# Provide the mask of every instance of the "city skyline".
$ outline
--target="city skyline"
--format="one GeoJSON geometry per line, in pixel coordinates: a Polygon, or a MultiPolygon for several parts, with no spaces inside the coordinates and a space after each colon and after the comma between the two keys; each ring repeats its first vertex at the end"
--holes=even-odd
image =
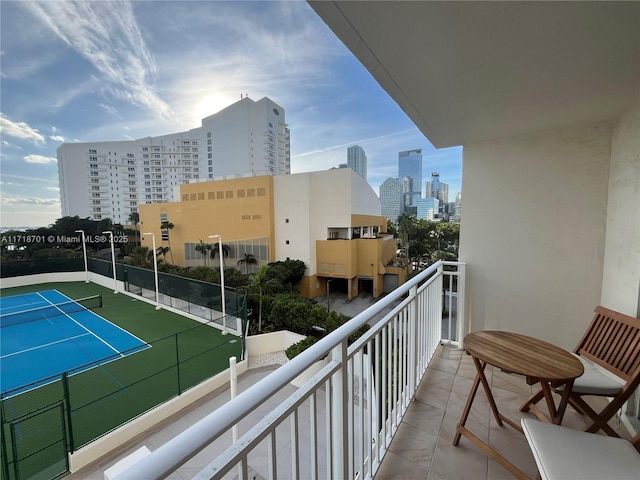
{"type": "Polygon", "coordinates": [[[2,27],[2,109],[0,117],[2,140],[0,184],[1,206],[0,227],[48,225],[61,216],[56,159],[56,149],[64,142],[94,142],[138,139],[199,127],[202,119],[237,101],[244,94],[256,101],[266,96],[285,107],[291,131],[291,173],[327,170],[346,161],[348,146],[361,145],[368,157],[368,182],[377,194],[384,179],[397,176],[397,152],[410,149],[423,149],[424,171],[439,171],[455,196],[461,185],[461,147],[436,150],[305,2],[159,2],[80,3],[62,2],[5,2],[0,3],[2,27]]]}

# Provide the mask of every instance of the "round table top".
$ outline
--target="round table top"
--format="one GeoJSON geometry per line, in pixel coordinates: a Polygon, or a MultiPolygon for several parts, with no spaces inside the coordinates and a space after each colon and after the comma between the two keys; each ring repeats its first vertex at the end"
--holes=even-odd
{"type": "Polygon", "coordinates": [[[464,349],[473,356],[505,371],[523,375],[531,379],[559,380],[567,380],[576,378],[583,374],[584,368],[582,364],[575,356],[563,349],[547,342],[521,334],[501,331],[477,331],[464,336],[464,349]]]}

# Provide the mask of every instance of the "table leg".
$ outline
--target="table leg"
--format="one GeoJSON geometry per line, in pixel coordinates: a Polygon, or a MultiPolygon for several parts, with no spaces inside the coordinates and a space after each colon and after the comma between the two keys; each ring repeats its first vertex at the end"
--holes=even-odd
{"type": "Polygon", "coordinates": [[[552,419],[552,423],[559,425],[561,424],[565,411],[568,404],[570,395],[575,379],[571,379],[566,382],[561,398],[556,414],[552,419]]]}
{"type": "Polygon", "coordinates": [[[482,384],[484,389],[492,411],[495,419],[498,425],[501,426],[503,425],[502,416],[499,412],[486,377],[484,374],[484,368],[486,367],[486,363],[481,364],[479,360],[475,358],[473,358],[477,370],[481,372],[481,376],[480,380],[482,384]]]}
{"type": "Polygon", "coordinates": [[[461,437],[460,427],[463,427],[466,423],[473,401],[477,392],[478,387],[480,383],[480,377],[484,375],[482,371],[484,367],[481,369],[477,370],[476,376],[463,411],[460,421],[459,421],[453,441],[453,445],[456,446],[458,445],[461,437]]]}
{"type": "Polygon", "coordinates": [[[549,383],[543,379],[541,379],[540,382],[549,413],[549,418],[553,423],[553,420],[557,415],[555,404],[549,383]]]}
{"type": "Polygon", "coordinates": [[[484,372],[487,364],[474,357],[473,360],[477,371],[476,376],[463,411],[460,421],[457,426],[453,442],[454,447],[458,445],[461,437],[463,435],[490,457],[497,462],[517,479],[522,480],[531,480],[526,475],[499,453],[466,428],[465,425],[469,415],[471,407],[479,386],[481,382],[484,389],[498,425],[503,426],[503,419],[513,427],[522,431],[515,423],[505,418],[499,413],[484,372]]]}

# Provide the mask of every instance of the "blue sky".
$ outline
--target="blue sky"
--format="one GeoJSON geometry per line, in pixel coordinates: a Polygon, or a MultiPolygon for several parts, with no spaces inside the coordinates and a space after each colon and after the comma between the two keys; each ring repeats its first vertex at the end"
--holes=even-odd
{"type": "Polygon", "coordinates": [[[200,120],[239,100],[246,92],[254,101],[266,96],[284,107],[291,132],[291,173],[324,170],[345,162],[347,146],[357,144],[363,147],[368,157],[368,181],[376,192],[386,177],[396,177],[398,151],[423,148],[423,177],[438,170],[441,181],[450,184],[450,202],[460,190],[462,148],[435,150],[394,102],[304,1],[219,2],[213,1],[61,2],[0,1],[1,16],[0,97],[1,154],[0,159],[0,227],[48,225],[61,216],[55,151],[62,142],[114,141],[173,133],[200,126],[200,120]]]}

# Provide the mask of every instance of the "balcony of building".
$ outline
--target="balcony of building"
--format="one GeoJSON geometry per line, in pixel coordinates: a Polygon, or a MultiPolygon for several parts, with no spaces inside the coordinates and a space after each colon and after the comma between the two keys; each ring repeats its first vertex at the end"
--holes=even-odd
{"type": "MultiPolygon", "coordinates": [[[[118,479],[194,478],[199,479],[285,479],[294,478],[457,479],[461,478],[488,479],[512,478],[510,474],[464,437],[457,447],[451,443],[476,373],[471,359],[460,347],[461,332],[465,332],[464,314],[466,267],[461,263],[438,264],[413,279],[403,288],[365,309],[348,323],[288,363],[279,353],[248,358],[250,369],[240,376],[234,396],[230,387],[217,390],[126,443],[119,444],[113,452],[67,477],[71,479],[97,480],[118,470],[133,452],[148,451],[149,455],[136,462],[131,461],[118,479]],[[347,338],[364,323],[372,325],[366,334],[351,344],[347,338]]],[[[497,426],[484,393],[479,391],[466,426],[532,479],[538,471],[524,435],[506,426],[497,426]]],[[[528,385],[523,377],[488,367],[485,373],[501,413],[515,420],[532,415],[518,410],[536,387],[528,385]]],[[[569,409],[562,424],[581,429],[587,424],[580,414],[569,409]]],[[[629,437],[618,416],[611,424],[622,436],[629,437]]]]}

